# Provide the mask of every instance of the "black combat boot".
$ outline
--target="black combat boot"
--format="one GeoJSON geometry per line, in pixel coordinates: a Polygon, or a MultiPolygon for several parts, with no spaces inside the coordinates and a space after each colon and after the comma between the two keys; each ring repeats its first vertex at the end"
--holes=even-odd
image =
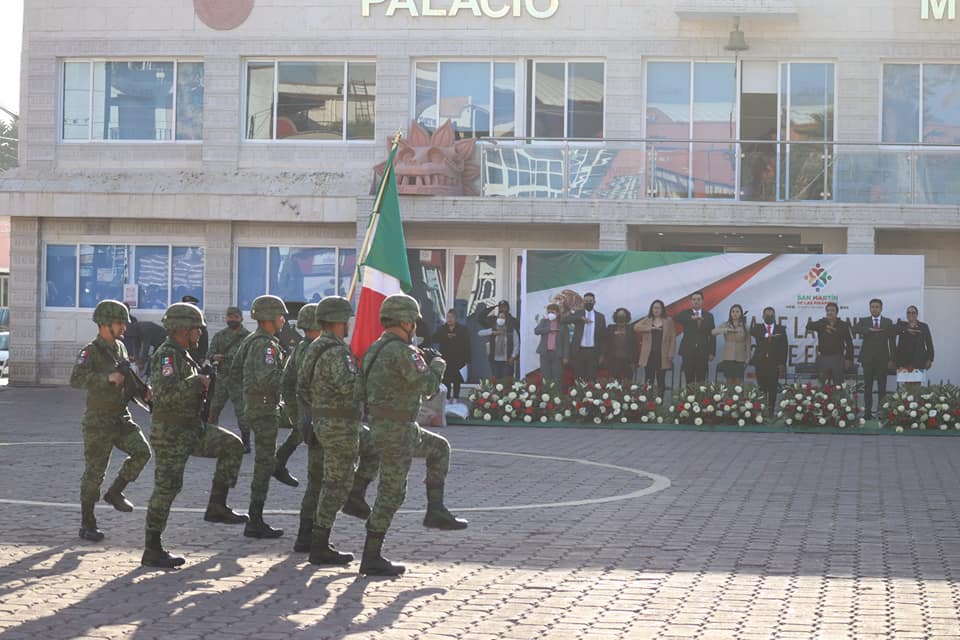
{"type": "Polygon", "coordinates": [[[442,484],[438,486],[428,486],[427,491],[428,505],[426,514],[423,521],[423,526],[430,528],[445,530],[459,530],[466,529],[468,525],[468,520],[456,517],[447,510],[443,502],[444,487],[442,484]]]}
{"type": "Polygon", "coordinates": [[[351,490],[345,503],[341,510],[345,514],[365,520],[369,517],[371,510],[365,499],[365,494],[370,481],[365,479],[361,479],[355,476],[351,490]]]}
{"type": "Polygon", "coordinates": [[[251,446],[250,435],[249,431],[241,431],[241,436],[243,447],[243,451],[245,455],[251,453],[251,446]]]}
{"type": "Polygon", "coordinates": [[[263,514],[264,502],[251,502],[249,510],[249,519],[244,530],[244,537],[264,539],[280,538],[283,534],[283,529],[274,528],[263,521],[263,514]]]}
{"type": "Polygon", "coordinates": [[[206,511],[204,515],[204,520],[210,522],[228,524],[239,524],[248,522],[248,516],[244,514],[233,511],[226,503],[229,488],[214,481],[212,486],[206,511]]]}
{"type": "Polygon", "coordinates": [[[184,558],[171,555],[163,549],[162,545],[160,532],[147,530],[146,535],[145,547],[141,561],[141,566],[169,569],[177,568],[185,563],[184,558]]]}
{"type": "Polygon", "coordinates": [[[98,529],[97,523],[94,514],[94,503],[81,503],[81,527],[79,531],[79,537],[86,540],[96,542],[103,540],[104,536],[103,532],[98,529]]]}
{"type": "Polygon", "coordinates": [[[317,565],[345,565],[350,563],[354,558],[353,553],[342,553],[337,551],[329,542],[330,529],[313,528],[312,533],[312,537],[309,558],[309,563],[317,565]]]}
{"type": "Polygon", "coordinates": [[[276,462],[273,477],[282,483],[294,487],[300,486],[298,479],[290,474],[286,466],[289,459],[295,450],[299,443],[299,439],[292,435],[297,432],[292,432],[276,451],[276,462]]]}
{"type": "Polygon", "coordinates": [[[399,576],[405,572],[405,566],[401,564],[395,564],[384,558],[381,554],[385,533],[368,531],[365,542],[359,573],[363,575],[384,576],[399,576]]]}
{"type": "Polygon", "coordinates": [[[103,496],[103,500],[114,507],[117,511],[126,512],[132,512],[134,506],[122,493],[128,484],[128,481],[118,476],[108,490],[103,496]]]}
{"type": "Polygon", "coordinates": [[[294,552],[303,553],[311,551],[311,539],[313,524],[313,520],[311,519],[307,520],[301,519],[300,522],[297,536],[293,548],[294,552]]]}

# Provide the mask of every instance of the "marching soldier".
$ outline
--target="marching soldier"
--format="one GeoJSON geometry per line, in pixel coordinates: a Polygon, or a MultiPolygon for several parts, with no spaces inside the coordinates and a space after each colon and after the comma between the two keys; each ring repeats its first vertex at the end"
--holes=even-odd
{"type": "Polygon", "coordinates": [[[272,476],[284,484],[294,487],[300,486],[298,479],[291,475],[286,467],[290,457],[303,440],[300,428],[302,407],[297,390],[298,372],[303,359],[303,354],[314,339],[321,334],[315,317],[316,303],[302,305],[297,317],[297,328],[303,331],[306,338],[297,342],[285,363],[281,380],[281,394],[284,404],[284,408],[281,418],[281,425],[291,425],[291,432],[276,452],[276,467],[272,476]]]}
{"type": "Polygon", "coordinates": [[[232,306],[226,309],[226,327],[215,334],[211,341],[207,357],[217,368],[218,379],[214,390],[209,419],[211,423],[218,424],[220,415],[228,399],[232,402],[241,434],[245,453],[250,453],[250,433],[242,419],[242,389],[231,374],[232,363],[240,344],[250,331],[243,326],[242,312],[238,307],[232,306]]]}
{"type": "MultiPolygon", "coordinates": [[[[128,455],[112,485],[103,496],[104,501],[112,505],[117,511],[132,512],[133,506],[123,493],[125,486],[137,478],[151,456],[150,448],[140,428],[133,420],[127,406],[135,394],[130,381],[131,372],[123,373],[116,369],[124,363],[129,363],[127,351],[121,339],[130,321],[128,309],[116,300],[102,300],[94,309],[93,320],[98,326],[98,336],[79,352],[69,383],[74,388],[87,390],[86,408],[82,420],[85,466],[81,481],[81,525],[79,536],[84,539],[97,542],[104,538],[103,532],[98,529],[94,511],[111,453],[114,446],[128,455]]],[[[145,400],[150,400],[149,391],[145,400]]]]}
{"type": "Polygon", "coordinates": [[[385,330],[381,336],[365,353],[358,377],[357,397],[366,403],[374,448],[380,459],[380,478],[376,500],[366,525],[367,533],[360,569],[360,574],[396,576],[406,571],[404,566],[390,562],[381,553],[383,541],[394,515],[405,499],[407,476],[413,457],[425,457],[428,506],[423,523],[427,527],[450,530],[467,528],[467,521],[453,516],[443,504],[445,478],[449,469],[450,444],[446,439],[420,427],[416,420],[422,398],[438,392],[446,364],[442,358],[436,358],[428,365],[419,349],[411,344],[418,321],[422,320],[418,302],[407,294],[389,295],[381,305],[380,321],[385,330]]]}
{"type": "Polygon", "coordinates": [[[255,538],[276,538],[282,536],[284,530],[272,527],[263,521],[263,509],[276,461],[275,453],[279,418],[280,385],[283,368],[283,353],[276,336],[285,324],[286,305],[279,297],[264,294],[252,302],[251,316],[258,322],[258,329],[245,338],[238,351],[234,364],[234,371],[243,390],[244,420],[252,431],[255,461],[250,496],[249,521],[244,531],[245,536],[255,538]]]}
{"type": "Polygon", "coordinates": [[[165,312],[162,322],[169,333],[168,338],[155,353],[151,361],[155,389],[151,439],[156,455],[155,485],[147,510],[145,547],[141,562],[146,567],[175,568],[185,563],[183,558],[170,555],[162,546],[161,535],[165,528],[172,503],[182,488],[185,465],[190,455],[217,459],[212,488],[204,518],[208,522],[238,524],[246,522],[248,517],[235,512],[226,505],[228,491],[236,484],[243,453],[242,440],[225,429],[203,422],[200,416],[210,381],[209,376],[200,375],[200,368],[189,353],[190,348],[196,348],[205,321],[200,310],[189,303],[174,303],[165,312]]]}

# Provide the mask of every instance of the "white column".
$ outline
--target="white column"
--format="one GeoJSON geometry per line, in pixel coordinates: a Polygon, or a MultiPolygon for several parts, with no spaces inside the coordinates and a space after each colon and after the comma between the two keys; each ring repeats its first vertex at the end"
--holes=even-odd
{"type": "Polygon", "coordinates": [[[41,282],[40,221],[37,217],[15,217],[11,217],[11,262],[9,295],[11,336],[10,353],[10,385],[33,385],[39,382],[39,347],[38,342],[40,301],[44,295],[45,283],[41,282]]]}

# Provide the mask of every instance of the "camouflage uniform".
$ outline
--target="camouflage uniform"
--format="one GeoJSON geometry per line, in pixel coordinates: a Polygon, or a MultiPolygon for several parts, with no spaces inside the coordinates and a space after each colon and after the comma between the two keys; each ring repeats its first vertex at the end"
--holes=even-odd
{"type": "MultiPolygon", "coordinates": [[[[212,357],[217,354],[224,355],[223,359],[217,364],[217,381],[211,403],[210,416],[210,421],[216,424],[228,398],[233,404],[238,426],[245,441],[249,441],[249,430],[245,425],[242,418],[242,389],[232,375],[232,364],[237,351],[243,339],[251,332],[241,325],[237,333],[228,327],[223,329],[216,333],[212,339],[207,357],[212,361],[212,357]]],[[[227,314],[231,313],[236,308],[229,308],[227,314]]]]}
{"type": "Polygon", "coordinates": [[[174,334],[179,330],[203,325],[202,311],[186,303],[177,303],[169,307],[164,317],[164,325],[170,332],[170,336],[153,355],[151,361],[154,385],[151,442],[156,453],[155,484],[146,514],[146,543],[142,565],[170,568],[183,564],[183,559],[171,556],[162,548],[160,537],[166,526],[171,506],[182,487],[184,470],[190,456],[216,458],[217,462],[209,503],[204,517],[207,521],[234,524],[245,523],[246,517],[235,513],[226,506],[227,491],[236,485],[244,448],[239,438],[221,427],[203,422],[200,416],[206,393],[199,367],[186,348],[174,341],[174,334]]]}
{"type": "MultiPolygon", "coordinates": [[[[301,340],[295,346],[286,359],[281,377],[281,395],[284,405],[280,418],[280,427],[285,428],[290,428],[290,432],[284,441],[276,450],[276,467],[273,476],[285,484],[296,487],[300,482],[285,469],[287,462],[298,446],[304,442],[299,428],[302,410],[297,394],[297,384],[299,365],[309,344],[309,340],[301,340]]],[[[301,310],[306,309],[310,306],[306,305],[301,310]]]]}
{"type": "MultiPolygon", "coordinates": [[[[85,465],[82,477],[80,494],[83,524],[80,534],[84,538],[96,541],[104,536],[97,528],[94,514],[94,505],[100,496],[100,490],[112,450],[114,446],[128,455],[119,472],[117,480],[104,498],[119,510],[128,511],[133,509],[122,495],[122,489],[137,478],[151,456],[150,448],[140,428],[133,420],[127,406],[133,395],[129,385],[119,386],[113,384],[107,379],[119,362],[128,362],[127,350],[121,340],[115,340],[112,345],[99,336],[79,352],[69,383],[74,388],[87,390],[86,408],[82,420],[85,465]]],[[[124,314],[129,315],[119,302],[114,302],[121,307],[116,310],[119,319],[124,314]]]]}
{"type": "MultiPolygon", "coordinates": [[[[250,492],[250,521],[244,533],[249,537],[277,537],[282,534],[282,530],[269,527],[262,521],[262,511],[268,491],[270,479],[274,472],[276,460],[275,453],[278,430],[281,375],[283,370],[283,353],[277,338],[261,327],[244,339],[239,349],[234,364],[234,371],[238,376],[243,390],[244,419],[253,433],[255,462],[250,492]]],[[[259,321],[271,320],[287,312],[283,302],[274,296],[261,296],[253,302],[252,315],[259,321]]]]}

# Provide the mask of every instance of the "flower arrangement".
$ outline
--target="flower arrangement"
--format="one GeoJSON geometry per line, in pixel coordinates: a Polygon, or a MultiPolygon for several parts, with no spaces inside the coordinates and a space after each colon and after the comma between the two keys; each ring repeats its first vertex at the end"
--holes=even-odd
{"type": "Polygon", "coordinates": [[[827,385],[817,387],[807,383],[795,383],[784,388],[780,405],[779,415],[787,426],[846,428],[862,426],[865,421],[859,417],[859,410],[855,389],[844,384],[839,386],[827,385]]]}
{"type": "Polygon", "coordinates": [[[723,384],[688,384],[678,395],[677,399],[669,409],[674,423],[678,424],[709,425],[734,425],[743,427],[749,424],[763,424],[766,406],[765,394],[755,386],[734,385],[730,386],[723,384]]]}
{"type": "Polygon", "coordinates": [[[471,414],[473,418],[487,422],[520,423],[536,423],[558,422],[570,420],[572,415],[566,398],[560,394],[560,389],[554,385],[528,383],[521,380],[508,380],[504,381],[484,380],[471,394],[469,399],[473,408],[471,414]]]}
{"type": "Polygon", "coordinates": [[[656,389],[648,385],[624,384],[617,380],[589,383],[578,380],[569,391],[569,396],[572,407],[574,418],[581,421],[598,425],[607,422],[663,423],[663,418],[660,411],[663,402],[656,389]]]}
{"type": "Polygon", "coordinates": [[[960,389],[952,385],[943,384],[917,389],[904,388],[886,396],[880,406],[879,415],[882,427],[895,429],[899,434],[908,429],[918,430],[937,429],[946,431],[951,429],[960,430],[960,389]]]}

